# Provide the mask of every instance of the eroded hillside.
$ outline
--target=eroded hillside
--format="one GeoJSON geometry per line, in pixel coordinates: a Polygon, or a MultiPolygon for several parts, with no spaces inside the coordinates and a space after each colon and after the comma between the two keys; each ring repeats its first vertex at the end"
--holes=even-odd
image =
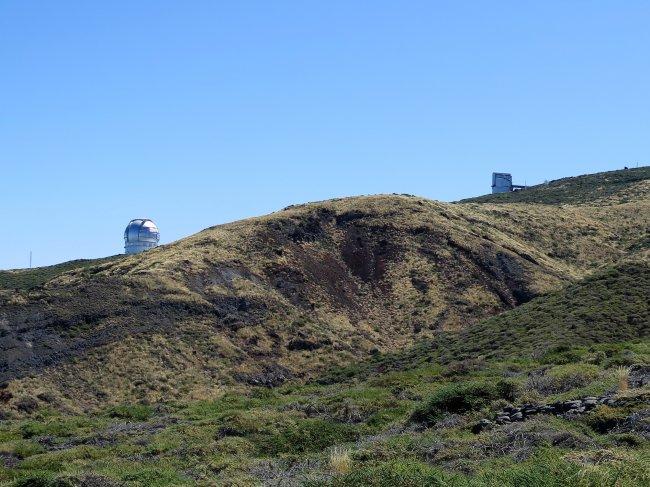
{"type": "Polygon", "coordinates": [[[77,415],[39,406],[30,416],[0,420],[0,485],[57,487],[62,486],[303,486],[344,487],[377,486],[533,487],[544,486],[636,487],[650,483],[648,467],[650,378],[649,307],[650,267],[647,263],[629,262],[602,271],[459,332],[441,332],[433,339],[394,353],[374,355],[371,359],[334,371],[316,381],[288,383],[271,389],[262,387],[237,392],[232,390],[216,399],[123,404],[77,415]]]}
{"type": "Polygon", "coordinates": [[[60,408],[90,407],[124,401],[214,397],[225,389],[253,384],[276,385],[292,377],[310,376],[334,364],[344,364],[380,351],[394,351],[442,330],[454,332],[585,276],[597,268],[628,259],[643,259],[647,251],[648,205],[647,181],[635,181],[632,196],[604,204],[467,203],[448,204],[407,196],[377,196],[348,198],[291,207],[270,215],[214,227],[170,245],[138,255],[122,257],[64,272],[35,287],[2,291],[0,305],[0,380],[5,383],[6,406],[14,408],[20,397],[43,398],[60,408]]]}

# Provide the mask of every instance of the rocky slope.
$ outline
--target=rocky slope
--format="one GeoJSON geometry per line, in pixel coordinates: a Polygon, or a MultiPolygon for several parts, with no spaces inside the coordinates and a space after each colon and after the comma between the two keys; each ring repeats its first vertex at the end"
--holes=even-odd
{"type": "Polygon", "coordinates": [[[529,201],[444,203],[403,195],[358,197],[294,206],[270,215],[214,227],[177,242],[140,255],[118,257],[49,274],[41,280],[2,274],[0,297],[0,380],[12,398],[5,405],[14,409],[16,397],[47,397],[56,407],[74,409],[132,400],[216,397],[225,389],[253,384],[276,385],[291,377],[307,377],[332,365],[348,363],[380,351],[394,351],[442,331],[456,332],[585,276],[600,267],[627,260],[647,259],[648,175],[642,177],[616,185],[616,192],[596,176],[588,198],[576,200],[574,192],[552,205],[533,201],[534,189],[528,193],[529,201]]]}

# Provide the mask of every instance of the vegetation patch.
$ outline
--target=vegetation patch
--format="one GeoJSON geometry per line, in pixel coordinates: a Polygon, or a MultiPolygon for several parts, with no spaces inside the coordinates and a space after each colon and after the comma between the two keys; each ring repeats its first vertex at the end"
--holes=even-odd
{"type": "Polygon", "coordinates": [[[439,389],[429,398],[416,408],[410,419],[415,422],[431,424],[445,414],[450,413],[464,413],[477,410],[497,399],[503,399],[514,400],[515,389],[510,382],[502,380],[495,384],[485,381],[458,382],[443,386],[439,389]]]}

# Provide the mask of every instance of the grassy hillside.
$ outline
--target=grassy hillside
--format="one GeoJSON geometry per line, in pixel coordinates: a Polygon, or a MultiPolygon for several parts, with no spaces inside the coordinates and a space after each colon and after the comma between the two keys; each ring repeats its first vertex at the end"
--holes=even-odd
{"type": "Polygon", "coordinates": [[[239,392],[228,392],[215,399],[127,403],[84,415],[62,413],[47,403],[48,396],[31,403],[24,397],[21,408],[35,407],[29,418],[8,419],[0,424],[0,485],[140,485],[144,486],[209,485],[409,486],[430,485],[515,487],[560,486],[637,486],[649,483],[648,390],[624,380],[627,390],[620,383],[621,367],[650,362],[649,315],[650,268],[647,263],[624,263],[472,326],[462,333],[442,332],[434,339],[402,353],[375,356],[373,360],[304,384],[293,382],[272,388],[258,387],[239,392]],[[586,415],[539,415],[527,420],[476,430],[479,420],[493,416],[506,405],[539,404],[604,394],[613,399],[610,405],[599,405],[586,415]],[[418,419],[424,412],[435,418],[426,423],[418,419]]]}
{"type": "MultiPolygon", "coordinates": [[[[444,331],[457,332],[592,273],[599,268],[625,260],[647,258],[650,205],[645,169],[591,176],[589,194],[609,203],[553,206],[527,203],[505,204],[478,203],[448,204],[407,196],[358,197],[295,206],[270,215],[214,227],[170,245],[141,254],[0,274],[0,379],[13,389],[51,395],[59,408],[92,408],[123,401],[215,397],[227,389],[243,389],[259,383],[277,385],[291,379],[305,379],[332,365],[344,365],[378,352],[396,351],[444,331]],[[607,180],[629,196],[612,200],[607,180]]],[[[583,185],[563,184],[572,189],[573,200],[584,197],[583,185]]]]}
{"type": "Polygon", "coordinates": [[[540,205],[445,204],[408,196],[376,196],[343,199],[297,206],[267,216],[214,227],[176,243],[134,256],[126,256],[66,272],[32,289],[0,291],[0,380],[12,382],[11,387],[50,394],[62,408],[96,407],[125,400],[216,396],[227,390],[263,383],[277,385],[291,378],[306,378],[326,367],[358,360],[378,351],[394,351],[442,331],[461,330],[588,274],[599,267],[643,254],[648,218],[648,198],[602,207],[548,207],[540,205]]]}
{"type": "Polygon", "coordinates": [[[487,319],[460,333],[440,333],[434,340],[426,341],[404,351],[380,356],[363,363],[334,371],[320,381],[335,381],[350,377],[360,377],[390,370],[407,370],[426,363],[449,364],[453,362],[493,359],[524,359],[531,356],[543,360],[557,360],[565,351],[575,347],[585,347],[596,343],[607,344],[650,339],[650,329],[650,264],[646,261],[625,263],[598,273],[550,294],[535,299],[503,314],[487,319]]]}
{"type": "Polygon", "coordinates": [[[525,190],[508,193],[492,194],[461,200],[462,203],[472,202],[483,203],[531,203],[556,205],[561,204],[588,204],[612,202],[620,203],[631,200],[643,194],[647,194],[648,182],[650,178],[650,166],[598,173],[559,179],[544,184],[531,186],[525,190]]]}

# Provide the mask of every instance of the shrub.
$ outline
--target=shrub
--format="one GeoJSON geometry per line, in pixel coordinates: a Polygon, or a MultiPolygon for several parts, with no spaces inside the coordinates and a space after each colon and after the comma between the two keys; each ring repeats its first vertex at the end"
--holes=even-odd
{"type": "Polygon", "coordinates": [[[28,439],[41,434],[44,429],[42,423],[34,422],[29,422],[20,426],[20,433],[23,438],[28,439]]]}
{"type": "Polygon", "coordinates": [[[573,389],[583,387],[594,381],[599,376],[599,369],[596,365],[588,364],[567,364],[555,366],[548,370],[541,370],[532,372],[527,379],[526,388],[529,390],[534,390],[543,394],[560,393],[569,391],[573,389]]]}
{"type": "Polygon", "coordinates": [[[187,479],[181,473],[177,472],[171,468],[164,468],[146,467],[141,465],[136,469],[123,475],[122,479],[130,483],[137,485],[155,486],[180,485],[187,483],[187,479]]]}
{"type": "Polygon", "coordinates": [[[502,379],[504,380],[499,380],[496,384],[496,391],[499,398],[504,399],[508,401],[513,401],[519,396],[520,392],[520,386],[516,382],[509,380],[502,379]]]}
{"type": "Polygon", "coordinates": [[[44,448],[39,444],[35,442],[27,440],[19,440],[14,442],[6,443],[0,447],[0,452],[7,450],[11,452],[20,459],[24,459],[44,452],[44,448]]]}
{"type": "Polygon", "coordinates": [[[433,422],[446,413],[463,413],[469,411],[476,410],[484,406],[493,400],[500,398],[499,392],[503,392],[510,395],[512,391],[509,386],[502,385],[498,388],[496,384],[478,381],[471,381],[451,384],[442,387],[423,403],[419,405],[411,415],[411,421],[429,424],[433,422]]]}
{"type": "Polygon", "coordinates": [[[603,405],[602,405],[586,417],[585,422],[594,430],[600,433],[605,433],[611,430],[620,424],[625,420],[626,416],[624,412],[618,409],[603,405]]]}
{"type": "Polygon", "coordinates": [[[572,348],[567,345],[558,345],[550,349],[543,355],[542,360],[545,363],[550,363],[560,365],[578,362],[581,360],[581,352],[572,348]]]}
{"type": "Polygon", "coordinates": [[[237,436],[231,436],[222,438],[216,441],[212,446],[217,454],[233,455],[250,455],[254,454],[255,448],[253,444],[248,439],[237,436]]]}
{"type": "Polygon", "coordinates": [[[610,368],[620,366],[624,367],[626,366],[630,366],[638,362],[638,358],[635,353],[629,350],[621,350],[619,351],[614,351],[611,356],[606,360],[602,364],[604,368],[610,368]]]}
{"type": "Polygon", "coordinates": [[[20,427],[21,436],[26,439],[46,435],[62,437],[68,437],[72,436],[81,428],[93,425],[92,421],[83,417],[54,417],[54,418],[29,421],[24,422],[20,427]]]}
{"type": "Polygon", "coordinates": [[[219,439],[230,437],[244,437],[254,445],[258,453],[266,454],[318,452],[337,444],[353,441],[360,437],[360,426],[336,422],[318,418],[301,418],[278,412],[263,410],[243,412],[239,411],[225,414],[220,420],[217,435],[219,439]]]}
{"type": "Polygon", "coordinates": [[[276,434],[256,435],[252,439],[258,446],[260,451],[265,454],[294,453],[319,452],[333,445],[357,440],[361,436],[357,426],[332,422],[320,419],[304,419],[296,422],[284,425],[276,434]]]}
{"type": "Polygon", "coordinates": [[[54,479],[47,474],[37,474],[35,475],[31,475],[19,479],[12,485],[15,487],[73,487],[74,483],[66,478],[54,479]]]}
{"type": "Polygon", "coordinates": [[[643,437],[632,433],[622,433],[622,434],[611,435],[611,440],[617,445],[622,446],[628,448],[637,448],[643,445],[644,441],[643,437]]]}
{"type": "Polygon", "coordinates": [[[37,400],[32,397],[28,396],[25,396],[18,398],[14,404],[15,408],[20,411],[29,414],[33,412],[38,408],[39,404],[37,400]]]}
{"type": "Polygon", "coordinates": [[[603,351],[596,351],[589,357],[588,362],[594,364],[599,365],[604,363],[607,358],[606,353],[603,351]]]}

